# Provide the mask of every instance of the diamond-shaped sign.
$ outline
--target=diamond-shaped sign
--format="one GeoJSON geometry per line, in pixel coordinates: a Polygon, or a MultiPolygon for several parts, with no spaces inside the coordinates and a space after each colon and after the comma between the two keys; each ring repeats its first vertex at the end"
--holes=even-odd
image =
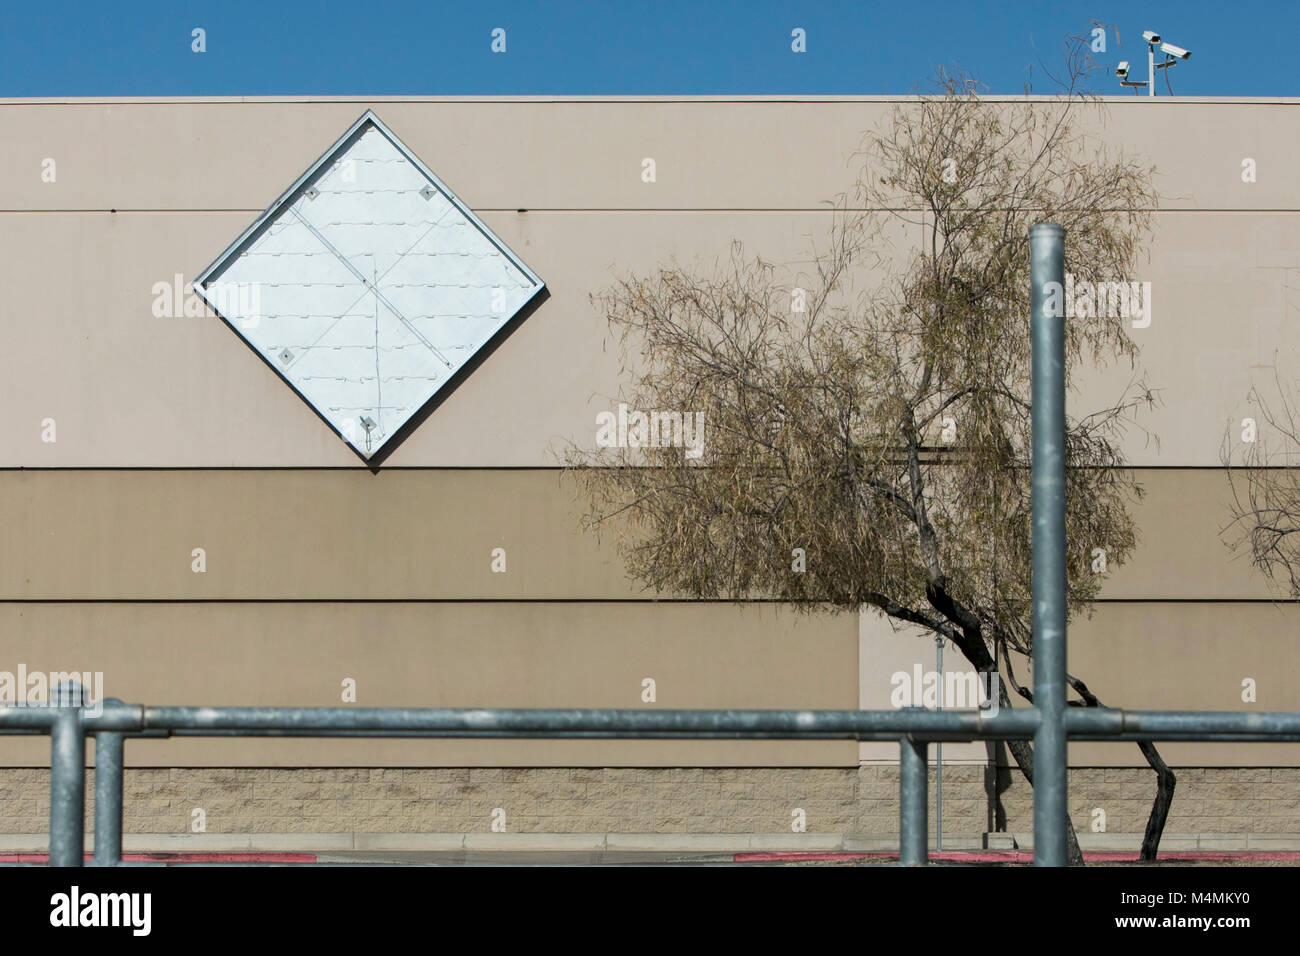
{"type": "Polygon", "coordinates": [[[369,110],[192,283],[195,291],[365,459],[370,461],[500,331],[542,292],[544,284],[369,110]]]}

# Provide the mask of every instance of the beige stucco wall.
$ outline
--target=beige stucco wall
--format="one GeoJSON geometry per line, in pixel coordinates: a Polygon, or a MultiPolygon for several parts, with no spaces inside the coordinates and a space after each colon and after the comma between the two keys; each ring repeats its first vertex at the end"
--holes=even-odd
{"type": "MultiPolygon", "coordinates": [[[[642,699],[644,678],[654,679],[658,708],[855,707],[856,616],[819,619],[764,605],[741,610],[722,604],[503,601],[385,602],[0,603],[0,625],[7,653],[34,670],[103,671],[105,695],[152,704],[342,706],[343,680],[355,680],[357,706],[650,707],[642,699]]],[[[855,762],[853,741],[743,741],[304,740],[186,739],[130,742],[130,765],[231,766],[500,766],[843,765],[855,762]]],[[[48,762],[47,740],[3,738],[0,764],[31,765],[48,762]]]]}
{"type": "MultiPolygon", "coordinates": [[[[590,444],[596,416],[620,389],[619,358],[588,298],[622,271],[724,256],[733,238],[798,273],[809,235],[830,222],[822,202],[852,184],[851,152],[893,104],[881,98],[817,100],[431,101],[0,101],[0,323],[7,341],[0,353],[0,528],[0,668],[104,669],[109,693],[156,703],[335,703],[340,678],[360,673],[365,703],[638,706],[641,677],[659,679],[659,706],[873,707],[905,646],[867,617],[797,618],[768,609],[653,601],[625,580],[615,551],[577,530],[578,505],[552,468],[566,443],[590,444]],[[372,476],[290,389],[213,316],[155,318],[152,285],[203,268],[367,107],[378,114],[547,284],[552,296],[372,476]],[[508,551],[508,573],[490,573],[490,548],[508,551]],[[656,159],[658,182],[641,182],[642,158],[656,159]],[[206,549],[207,573],[189,570],[194,547],[206,549]],[[57,182],[41,182],[42,159],[57,160],[57,182]],[[41,441],[43,419],[56,419],[58,442],[41,441]]],[[[1161,406],[1125,444],[1151,495],[1137,510],[1144,541],[1132,563],[1113,572],[1093,619],[1075,627],[1070,664],[1106,701],[1125,706],[1300,709],[1293,652],[1298,605],[1272,606],[1266,584],[1219,542],[1226,488],[1218,457],[1225,427],[1245,415],[1250,382],[1299,365],[1291,289],[1300,269],[1300,182],[1288,172],[1300,135],[1300,102],[1113,100],[1102,134],[1158,167],[1163,212],[1137,279],[1154,283],[1153,324],[1133,333],[1161,406]],[[1240,679],[1260,674],[1259,702],[1240,702],[1240,679]],[[1257,161],[1258,182],[1240,182],[1244,157],[1257,161]]],[[[158,765],[853,765],[854,744],[173,741],[133,744],[131,760],[158,765]]],[[[1192,765],[1297,764],[1296,747],[1178,745],[1170,758],[1192,765]]],[[[1132,374],[1127,368],[1088,376],[1070,409],[1110,399],[1132,374]]],[[[1135,748],[1074,747],[1074,763],[1133,764],[1135,748]]],[[[39,745],[0,739],[0,763],[32,766],[46,760],[39,745]]],[[[900,252],[918,241],[911,229],[890,227],[900,252]]]]}
{"type": "MultiPolygon", "coordinates": [[[[353,467],[357,459],[226,327],[210,318],[154,318],[153,283],[196,275],[367,107],[372,108],[547,282],[552,297],[389,459],[389,466],[531,466],[552,464],[566,441],[592,442],[595,412],[609,407],[620,386],[618,357],[587,297],[608,283],[612,271],[648,270],[668,257],[713,262],[734,239],[795,270],[807,259],[807,239],[829,224],[825,202],[850,186],[858,167],[851,159],[864,131],[885,118],[893,103],[871,99],[826,101],[516,102],[0,102],[7,135],[0,144],[0,266],[10,278],[2,307],[13,346],[0,355],[9,406],[0,420],[0,466],[353,467]],[[42,443],[40,422],[48,416],[59,422],[59,442],[42,443]],[[640,181],[644,157],[656,159],[657,182],[640,181]],[[57,161],[57,182],[41,182],[43,158],[57,161]]],[[[1215,465],[1226,421],[1242,418],[1252,377],[1270,374],[1275,350],[1288,366],[1298,357],[1288,276],[1300,267],[1300,187],[1289,173],[1300,103],[1204,102],[1129,98],[1108,103],[1108,120],[1092,124],[1113,149],[1126,148],[1158,167],[1163,213],[1136,280],[1153,282],[1153,324],[1133,333],[1164,406],[1142,419],[1160,444],[1134,429],[1125,447],[1133,462],[1152,466],[1215,465]],[[1258,182],[1241,183],[1241,159],[1255,159],[1258,182]]],[[[1131,374],[1127,367],[1089,378],[1074,407],[1109,399],[1131,374]]],[[[902,252],[920,235],[896,225],[889,237],[902,252]]]]}
{"type": "MultiPolygon", "coordinates": [[[[575,479],[558,469],[494,470],[383,469],[376,475],[361,467],[343,470],[96,470],[0,471],[0,525],[6,529],[6,547],[0,550],[0,600],[645,600],[656,597],[628,579],[618,558],[616,524],[600,538],[581,528],[582,508],[575,479]],[[506,572],[492,571],[494,548],[506,549],[506,572]],[[205,551],[206,571],[192,571],[195,548],[205,551]]],[[[1223,469],[1140,469],[1135,472],[1147,495],[1133,510],[1143,540],[1130,562],[1111,567],[1102,590],[1104,600],[1267,600],[1272,594],[1268,582],[1243,560],[1233,561],[1218,532],[1229,521],[1227,480],[1223,469]]]]}

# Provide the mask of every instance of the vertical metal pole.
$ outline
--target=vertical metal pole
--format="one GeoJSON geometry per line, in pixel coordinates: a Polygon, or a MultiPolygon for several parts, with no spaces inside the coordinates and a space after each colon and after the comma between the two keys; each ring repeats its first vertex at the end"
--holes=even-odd
{"type": "MultiPolygon", "coordinates": [[[[935,845],[936,851],[942,851],[942,742],[936,742],[936,838],[935,845]]],[[[943,641],[942,637],[936,637],[936,672],[938,681],[937,704],[937,709],[942,710],[944,689],[945,685],[943,667],[943,641]]]]}
{"type": "Polygon", "coordinates": [[[80,707],[61,707],[51,729],[51,780],[49,861],[51,866],[83,866],[84,842],[84,735],[80,707]]]}
{"type": "Polygon", "coordinates": [[[1066,613],[1065,470],[1064,229],[1057,224],[1039,223],[1029,230],[1031,260],[1032,420],[1032,614],[1034,694],[1040,720],[1035,737],[1033,772],[1035,865],[1066,866],[1067,744],[1065,731],[1066,613]]]}
{"type": "Polygon", "coordinates": [[[96,737],[94,837],[94,866],[116,866],[121,864],[123,802],[123,768],[124,734],[101,731],[96,737]]]}
{"type": "Polygon", "coordinates": [[[909,866],[927,865],[927,744],[923,741],[915,741],[907,738],[900,740],[900,865],[909,866]]]}
{"type": "Polygon", "coordinates": [[[1154,45],[1148,44],[1149,79],[1148,84],[1149,97],[1156,97],[1154,78],[1154,45]]]}

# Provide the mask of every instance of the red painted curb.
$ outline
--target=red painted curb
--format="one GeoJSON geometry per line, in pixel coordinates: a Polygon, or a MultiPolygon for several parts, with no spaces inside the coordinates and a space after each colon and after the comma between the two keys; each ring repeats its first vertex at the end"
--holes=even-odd
{"type": "MultiPolygon", "coordinates": [[[[181,853],[156,852],[152,853],[125,853],[122,858],[124,862],[185,863],[259,863],[264,864],[317,863],[317,855],[310,853],[203,852],[181,853]]],[[[0,863],[30,863],[43,864],[48,863],[48,854],[26,853],[0,853],[0,863]]],[[[85,854],[85,861],[93,860],[93,854],[85,854]]]]}
{"type": "MultiPolygon", "coordinates": [[[[867,851],[859,852],[839,851],[817,852],[785,851],[755,851],[734,854],[732,862],[825,862],[860,859],[898,859],[898,851],[867,851]]],[[[1243,861],[1247,860],[1300,862],[1300,851],[1176,851],[1159,854],[1159,861],[1166,862],[1243,861]]],[[[1010,851],[947,851],[930,853],[928,859],[932,861],[976,863],[1033,863],[1032,851],[1014,850],[1010,851]]],[[[1083,853],[1085,861],[1100,862],[1137,862],[1137,853],[1130,851],[1095,851],[1083,853]]]]}

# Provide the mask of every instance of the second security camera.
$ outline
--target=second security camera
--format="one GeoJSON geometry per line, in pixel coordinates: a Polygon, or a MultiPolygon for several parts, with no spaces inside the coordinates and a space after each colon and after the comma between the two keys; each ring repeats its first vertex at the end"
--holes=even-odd
{"type": "Polygon", "coordinates": [[[1143,32],[1143,39],[1150,45],[1154,45],[1161,42],[1161,38],[1159,34],[1153,31],[1148,30],[1143,32]]]}
{"type": "Polygon", "coordinates": [[[1180,60],[1186,60],[1191,56],[1190,51],[1168,43],[1161,43],[1161,51],[1180,60]]]}

